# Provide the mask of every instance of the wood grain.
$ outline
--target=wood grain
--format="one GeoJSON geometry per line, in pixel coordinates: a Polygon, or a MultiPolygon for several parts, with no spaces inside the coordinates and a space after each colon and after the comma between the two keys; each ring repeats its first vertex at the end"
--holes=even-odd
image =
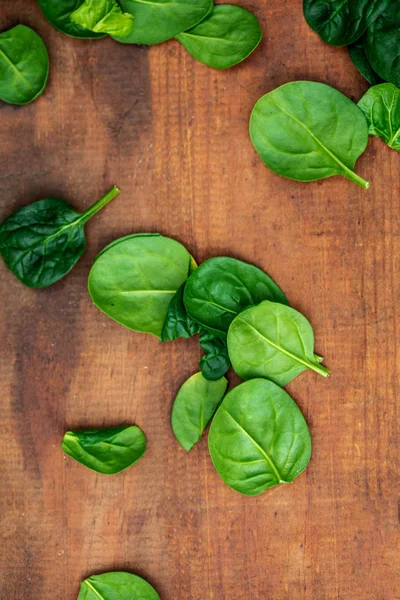
{"type": "Polygon", "coordinates": [[[51,57],[50,84],[43,98],[23,108],[0,105],[0,142],[1,219],[24,205],[45,196],[63,197],[81,211],[115,183],[124,192],[87,226],[88,252],[66,279],[46,290],[27,290],[1,265],[1,418],[0,455],[3,484],[1,499],[1,600],[75,600],[81,579],[96,572],[123,569],[144,576],[155,585],[163,600],[393,600],[400,597],[399,538],[399,308],[400,156],[374,138],[356,168],[372,185],[368,192],[339,177],[306,185],[277,177],[264,167],[252,148],[247,132],[249,113],[260,95],[287,81],[306,79],[327,82],[357,101],[367,87],[350,63],[345,49],[326,46],[304,23],[300,0],[243,0],[242,5],[252,10],[261,21],[265,39],[253,56],[234,69],[218,73],[196,62],[174,41],[150,48],[121,46],[109,39],[94,42],[71,39],[53,30],[41,15],[34,1],[6,0],[0,4],[1,29],[20,22],[31,25],[45,38],[51,57]],[[295,483],[254,498],[245,498],[225,487],[212,467],[205,440],[188,455],[174,440],[169,423],[172,400],[183,380],[196,370],[199,353],[195,339],[161,346],[154,337],[132,333],[108,319],[92,305],[86,290],[87,271],[102,246],[121,235],[141,231],[158,231],[181,240],[199,261],[218,254],[237,256],[267,270],[285,290],[292,305],[303,311],[315,326],[317,349],[333,372],[328,382],[308,372],[287,386],[311,425],[314,451],[309,468],[295,483]],[[148,452],[134,468],[113,477],[98,476],[62,455],[60,444],[65,429],[136,422],[148,435],[148,452]]]}

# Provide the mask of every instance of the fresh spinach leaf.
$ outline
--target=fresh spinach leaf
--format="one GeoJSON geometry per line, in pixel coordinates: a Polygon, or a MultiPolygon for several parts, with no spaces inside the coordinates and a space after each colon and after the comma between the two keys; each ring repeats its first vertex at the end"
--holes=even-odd
{"type": "Polygon", "coordinates": [[[384,83],[370,88],[364,96],[359,101],[358,105],[365,115],[368,123],[370,135],[376,136],[381,138],[386,142],[388,146],[400,152],[400,90],[394,85],[390,83],[384,83]]]}
{"type": "Polygon", "coordinates": [[[200,372],[189,378],[181,387],[176,397],[173,405],[171,421],[174,434],[176,438],[185,450],[190,451],[195,444],[200,440],[204,431],[223,398],[225,394],[228,384],[227,380],[223,377],[216,381],[207,381],[200,372]]]}
{"type": "Polygon", "coordinates": [[[204,328],[224,337],[232,320],[246,307],[257,304],[266,299],[287,304],[287,300],[281,289],[277,285],[268,275],[253,265],[228,257],[216,257],[208,260],[201,264],[191,275],[185,287],[184,294],[184,302],[187,313],[204,328]]]}
{"type": "Polygon", "coordinates": [[[81,6],[71,14],[71,20],[85,29],[98,33],[105,33],[110,35],[124,37],[131,33],[133,25],[134,17],[128,13],[123,13],[116,0],[85,0],[81,6]]]}
{"type": "Polygon", "coordinates": [[[78,600],[160,600],[159,595],[151,585],[143,579],[135,575],[124,572],[111,572],[92,576],[84,580],[81,584],[78,600]]]}
{"type": "Polygon", "coordinates": [[[383,81],[373,69],[366,55],[363,40],[361,37],[358,41],[348,47],[349,55],[354,65],[364,78],[372,85],[377,85],[383,81]]]}
{"type": "Polygon", "coordinates": [[[356,104],[338,91],[327,85],[314,82],[298,81],[284,85],[265,95],[256,104],[250,117],[250,135],[253,145],[263,161],[270,169],[279,175],[300,181],[312,181],[336,175],[342,175],[365,188],[369,188],[369,183],[353,172],[355,162],[366,148],[368,141],[368,127],[364,116],[356,104]]]}
{"type": "Polygon", "coordinates": [[[332,45],[342,46],[351,44],[361,37],[369,25],[374,22],[387,7],[392,0],[303,0],[303,8],[305,17],[310,27],[320,35],[324,41],[332,45]]]}
{"type": "Polygon", "coordinates": [[[99,254],[90,271],[88,285],[90,294],[95,305],[103,312],[116,321],[131,329],[161,337],[163,326],[167,315],[170,302],[178,289],[187,279],[196,265],[193,259],[185,248],[176,241],[158,234],[140,234],[125,237],[110,244],[99,254]]]}
{"type": "Polygon", "coordinates": [[[47,84],[49,68],[49,60],[46,47],[41,37],[28,27],[22,25],[18,25],[0,34],[0,100],[11,104],[22,105],[32,101],[42,94],[47,84]]]}
{"type": "Polygon", "coordinates": [[[119,194],[118,188],[114,187],[102,198],[80,215],[61,199],[48,198],[38,201],[22,208],[5,220],[0,226],[0,252],[7,266],[21,282],[30,287],[39,288],[46,287],[54,283],[66,275],[73,267],[82,255],[86,244],[84,227],[88,220],[119,194]]]}
{"type": "Polygon", "coordinates": [[[384,80],[400,87],[400,4],[399,0],[393,0],[385,11],[368,29],[364,38],[364,45],[367,57],[372,67],[379,76],[384,80]]]}
{"type": "Polygon", "coordinates": [[[249,56],[259,44],[262,38],[262,32],[258,21],[253,14],[238,6],[226,4],[222,5],[215,5],[212,10],[203,21],[194,27],[176,36],[176,38],[195,59],[215,69],[226,69],[239,63],[249,56]]]}
{"type": "Polygon", "coordinates": [[[136,463],[143,455],[146,449],[146,439],[140,428],[136,426],[123,426],[98,430],[85,430],[65,433],[62,445],[62,450],[77,461],[96,472],[104,474],[113,474],[121,472],[136,463]]]}
{"type": "Polygon", "coordinates": [[[82,4],[84,0],[38,0],[38,4],[47,20],[59,31],[70,36],[80,38],[99,38],[104,37],[105,34],[92,32],[87,29],[82,27],[71,20],[71,14],[79,8],[82,4]]]}
{"type": "Polygon", "coordinates": [[[310,369],[325,377],[329,376],[329,370],[322,365],[314,353],[314,336],[312,328],[308,321],[302,314],[287,306],[269,301],[265,301],[257,306],[248,309],[238,315],[231,325],[228,332],[228,349],[233,368],[240,377],[245,380],[260,377],[266,377],[281,386],[285,385],[306,369],[310,369]]]}
{"type": "Polygon", "coordinates": [[[117,37],[115,39],[120,42],[124,43],[141,44],[156,44],[167,40],[194,26],[206,17],[211,10],[213,5],[213,0],[118,0],[123,11],[132,14],[135,18],[135,24],[130,35],[123,38],[117,37]]]}
{"type": "Polygon", "coordinates": [[[311,455],[311,437],[304,417],[292,398],[282,389],[272,382],[264,379],[254,379],[238,386],[228,393],[219,408],[211,424],[209,435],[209,448],[212,460],[217,471],[227,485],[243,494],[252,496],[262,493],[267,489],[279,484],[292,482],[308,465],[311,455]]]}
{"type": "Polygon", "coordinates": [[[226,374],[230,366],[230,361],[228,353],[226,338],[223,338],[202,328],[200,331],[200,344],[205,353],[205,354],[200,361],[200,369],[205,379],[212,381],[218,380],[226,374]]]}
{"type": "Polygon", "coordinates": [[[163,326],[161,334],[161,341],[171,341],[180,338],[185,338],[187,339],[199,332],[199,326],[187,313],[183,301],[184,290],[186,283],[183,283],[178,289],[172,298],[169,304],[167,314],[163,326]]]}

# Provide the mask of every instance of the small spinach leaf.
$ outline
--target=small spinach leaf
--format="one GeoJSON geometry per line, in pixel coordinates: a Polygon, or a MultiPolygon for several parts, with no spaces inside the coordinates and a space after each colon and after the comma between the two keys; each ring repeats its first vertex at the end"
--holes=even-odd
{"type": "Polygon", "coordinates": [[[262,32],[258,21],[252,13],[238,6],[225,4],[214,6],[212,10],[203,21],[194,27],[176,36],[176,38],[195,59],[215,69],[226,69],[239,63],[249,56],[259,44],[262,38],[262,32]]]}
{"type": "Polygon", "coordinates": [[[369,184],[353,172],[355,162],[366,148],[368,141],[368,127],[364,116],[356,104],[338,91],[328,85],[306,81],[298,81],[284,85],[265,95],[256,104],[250,117],[250,137],[255,148],[264,163],[273,171],[279,175],[300,181],[312,181],[336,175],[342,175],[368,189],[369,184]]]}
{"type": "Polygon", "coordinates": [[[228,383],[224,377],[216,381],[207,381],[200,372],[189,378],[181,387],[175,399],[172,411],[172,415],[171,419],[173,432],[178,441],[186,451],[190,451],[195,444],[200,440],[204,431],[219,405],[226,391],[228,383]]]}
{"type": "Polygon", "coordinates": [[[160,600],[159,595],[149,583],[140,577],[126,572],[110,572],[92,576],[84,580],[81,584],[80,592],[77,600],[160,600]]]}
{"type": "Polygon", "coordinates": [[[325,377],[329,376],[329,370],[320,364],[319,360],[314,353],[314,336],[312,328],[308,321],[302,314],[287,306],[269,301],[265,301],[255,307],[249,308],[240,314],[232,323],[228,332],[228,349],[233,368],[239,376],[245,380],[260,377],[268,378],[281,386],[285,385],[306,369],[310,369],[325,377]]]}
{"type": "Polygon", "coordinates": [[[391,1],[389,6],[385,11],[368,29],[364,38],[364,45],[367,57],[372,67],[383,80],[390,82],[400,88],[400,4],[399,0],[391,1]]]}
{"type": "Polygon", "coordinates": [[[90,271],[88,285],[92,300],[99,309],[113,319],[131,329],[161,337],[163,327],[171,300],[180,286],[185,282],[196,265],[189,253],[181,244],[172,239],[156,234],[140,234],[125,237],[110,244],[99,254],[90,271]]]}
{"type": "Polygon", "coordinates": [[[257,304],[266,299],[287,304],[287,300],[281,289],[277,285],[268,275],[253,265],[228,257],[216,257],[208,260],[203,263],[193,272],[186,285],[184,293],[184,304],[189,315],[203,327],[224,337],[232,320],[246,307],[257,304]]]}
{"type": "Polygon", "coordinates": [[[41,37],[28,27],[22,25],[18,25],[0,35],[0,100],[11,104],[22,105],[32,101],[42,94],[47,84],[49,68],[49,60],[46,47],[41,37]]]}
{"type": "Polygon", "coordinates": [[[146,447],[146,438],[138,426],[122,426],[107,429],[70,432],[65,433],[62,445],[62,450],[77,461],[96,472],[104,474],[113,474],[121,472],[136,463],[144,454],[146,447]]]}
{"type": "Polygon", "coordinates": [[[392,148],[400,152],[400,90],[394,85],[390,83],[384,83],[370,88],[364,96],[359,101],[358,105],[365,115],[368,123],[370,135],[376,136],[381,138],[392,148]]]}
{"type": "Polygon", "coordinates": [[[201,348],[205,351],[205,355],[200,359],[200,369],[205,379],[212,381],[217,380],[224,376],[230,367],[230,361],[227,346],[226,339],[223,338],[202,328],[200,331],[200,342],[201,348]]]}
{"type": "Polygon", "coordinates": [[[21,282],[30,287],[39,288],[51,285],[66,275],[73,267],[82,255],[86,244],[84,227],[89,219],[115,197],[119,194],[118,188],[114,187],[102,198],[80,215],[63,200],[51,198],[40,200],[22,208],[5,220],[0,226],[0,252],[7,266],[21,282]]]}
{"type": "Polygon", "coordinates": [[[219,408],[211,424],[209,435],[209,448],[212,460],[217,471],[227,485],[245,495],[257,495],[278,484],[292,482],[308,465],[311,454],[311,437],[304,417],[292,398],[282,389],[272,382],[264,379],[255,379],[238,386],[228,393],[219,408]]]}
{"type": "Polygon", "coordinates": [[[81,6],[71,14],[71,20],[82,27],[91,31],[98,33],[105,33],[110,35],[124,37],[128,35],[132,30],[134,18],[130,13],[123,13],[116,0],[85,0],[81,6]]]}
{"type": "Polygon", "coordinates": [[[186,283],[183,283],[178,289],[172,298],[169,304],[167,313],[161,334],[161,341],[171,341],[180,338],[185,338],[187,339],[199,332],[199,326],[187,313],[183,301],[184,290],[186,283]]]}
{"type": "Polygon", "coordinates": [[[46,19],[59,31],[70,36],[80,38],[102,38],[106,34],[92,32],[87,29],[82,27],[71,20],[71,14],[81,6],[84,0],[38,0],[38,3],[46,19]]]}
{"type": "Polygon", "coordinates": [[[358,41],[348,47],[349,55],[354,65],[364,78],[372,85],[377,85],[383,81],[373,69],[366,55],[363,40],[361,37],[358,41]]]}

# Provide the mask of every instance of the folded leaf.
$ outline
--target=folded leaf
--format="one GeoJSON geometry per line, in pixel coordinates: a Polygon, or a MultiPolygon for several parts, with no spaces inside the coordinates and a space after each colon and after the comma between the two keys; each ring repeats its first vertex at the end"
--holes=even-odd
{"type": "Polygon", "coordinates": [[[102,38],[106,34],[92,32],[87,29],[82,27],[71,20],[71,14],[82,5],[83,0],[38,0],[38,4],[47,20],[58,30],[67,35],[79,38],[102,38]]]}
{"type": "Polygon", "coordinates": [[[393,0],[385,11],[368,29],[364,38],[364,47],[369,61],[372,67],[379,76],[385,81],[390,82],[400,88],[400,4],[399,0],[393,0]]]}
{"type": "Polygon", "coordinates": [[[130,13],[123,13],[116,0],[85,0],[79,8],[71,14],[71,20],[82,27],[91,31],[98,33],[105,33],[110,35],[124,37],[128,35],[132,30],[134,18],[130,13]]]}
{"type": "Polygon", "coordinates": [[[390,83],[382,83],[382,84],[371,87],[358,103],[358,105],[365,115],[368,123],[370,135],[376,136],[381,138],[393,149],[400,151],[400,90],[394,85],[390,83]]]}
{"type": "Polygon", "coordinates": [[[171,341],[180,338],[185,338],[187,339],[199,332],[199,325],[188,315],[184,306],[183,299],[184,290],[186,282],[179,287],[169,304],[167,313],[161,334],[161,341],[171,341]]]}
{"type": "Polygon", "coordinates": [[[228,353],[226,338],[223,338],[205,329],[200,329],[200,344],[205,353],[205,354],[200,361],[200,369],[205,379],[212,381],[218,380],[226,374],[230,366],[230,361],[228,353]]]}
{"type": "Polygon", "coordinates": [[[354,65],[365,79],[372,85],[376,85],[384,81],[379,77],[379,76],[373,69],[367,57],[364,46],[363,38],[360,38],[358,41],[348,47],[349,55],[354,65]]]}

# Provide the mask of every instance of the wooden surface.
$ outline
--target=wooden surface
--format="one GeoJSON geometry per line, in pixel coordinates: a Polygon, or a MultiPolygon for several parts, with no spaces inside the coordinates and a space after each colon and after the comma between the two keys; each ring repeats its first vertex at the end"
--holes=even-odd
{"type": "Polygon", "coordinates": [[[107,39],[94,42],[71,39],[58,33],[45,21],[33,0],[4,0],[0,9],[1,30],[20,22],[33,26],[47,42],[51,58],[50,82],[44,97],[23,108],[0,105],[0,218],[6,217],[19,207],[46,196],[62,197],[81,211],[117,183],[123,193],[87,226],[88,248],[82,260],[65,279],[46,290],[25,289],[1,263],[1,413],[0,458],[3,483],[0,516],[1,600],[76,600],[81,579],[98,571],[127,570],[148,578],[164,600],[393,600],[400,597],[399,562],[399,450],[397,397],[399,393],[399,237],[400,157],[375,138],[357,165],[358,172],[373,184],[368,192],[339,177],[306,185],[278,177],[265,168],[251,146],[247,130],[250,111],[260,95],[286,82],[302,78],[327,82],[357,101],[367,86],[350,63],[345,49],[328,47],[306,26],[300,0],[248,0],[241,3],[260,17],[265,39],[254,55],[238,67],[219,73],[196,62],[174,41],[150,48],[124,46],[107,39]],[[160,345],[155,338],[131,332],[107,318],[93,306],[86,290],[87,274],[97,252],[108,242],[126,233],[152,231],[172,236],[186,245],[198,261],[225,253],[257,264],[269,272],[287,293],[290,303],[305,313],[316,330],[316,350],[333,372],[328,381],[308,372],[287,386],[308,419],[313,438],[313,456],[308,469],[292,485],[276,488],[256,498],[246,498],[226,487],[211,465],[205,439],[189,455],[175,442],[169,423],[172,400],[183,381],[196,370],[199,352],[196,340],[160,345]],[[113,477],[99,476],[64,456],[59,446],[65,429],[137,423],[148,436],[148,453],[134,468],[113,477]]]}

